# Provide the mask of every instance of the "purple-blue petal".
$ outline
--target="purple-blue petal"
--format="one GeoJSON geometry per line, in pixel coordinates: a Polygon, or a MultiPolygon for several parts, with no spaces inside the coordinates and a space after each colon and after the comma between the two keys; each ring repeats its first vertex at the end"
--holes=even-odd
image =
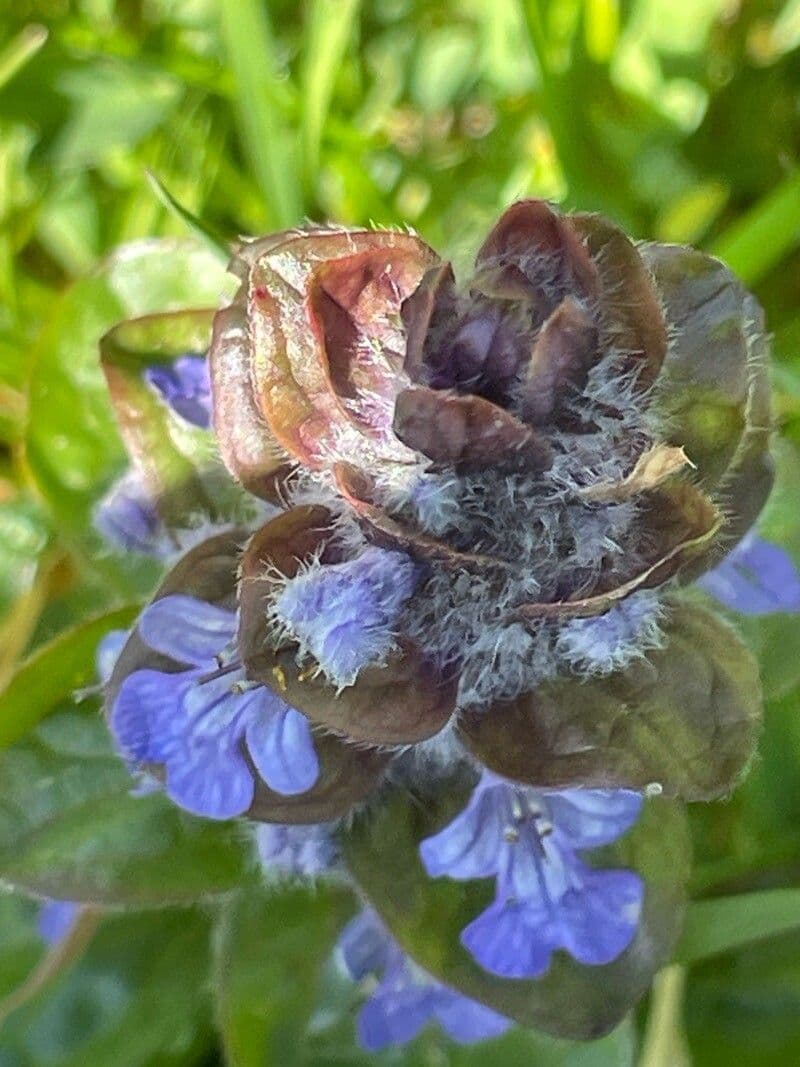
{"type": "Polygon", "coordinates": [[[699,586],[730,609],[746,615],[761,615],[779,612],[800,612],[800,575],[788,552],[752,534],[747,537],[714,569],[699,579],[699,586]]]}
{"type": "Polygon", "coordinates": [[[167,556],[174,548],[138,473],[134,470],[129,470],[114,484],[96,506],[93,513],[94,525],[105,540],[115,547],[126,552],[136,552],[161,558],[167,556]]]}
{"type": "Polygon", "coordinates": [[[181,759],[173,759],[166,764],[166,792],[175,803],[190,813],[212,819],[224,820],[244,814],[251,806],[254,794],[254,783],[251,771],[238,747],[228,744],[218,747],[210,742],[200,745],[189,746],[181,759]]]}
{"type": "Polygon", "coordinates": [[[80,905],[72,901],[51,899],[43,902],[40,908],[37,919],[37,930],[42,940],[49,945],[55,945],[66,937],[80,912],[80,905]]]}
{"type": "Polygon", "coordinates": [[[437,1021],[456,1042],[468,1043],[497,1036],[507,1029],[511,1022],[495,1012],[443,985],[424,972],[402,951],[383,926],[373,911],[367,909],[348,923],[340,938],[338,948],[350,976],[358,982],[370,976],[380,976],[380,983],[359,1013],[358,1024],[359,1041],[368,1051],[377,1051],[392,1045],[402,1045],[413,1039],[429,1021],[437,1021]]]}
{"type": "Polygon", "coordinates": [[[252,703],[246,733],[248,749],[257,770],[267,785],[276,792],[287,795],[304,793],[313,787],[319,776],[319,764],[308,720],[302,713],[287,705],[268,689],[262,688],[248,695],[252,703]]]}
{"type": "Polygon", "coordinates": [[[465,927],[461,935],[461,942],[479,964],[490,973],[506,978],[540,978],[548,969],[554,945],[551,938],[550,914],[540,901],[516,901],[499,898],[474,920],[465,927]]]}
{"type": "Polygon", "coordinates": [[[331,867],[336,857],[336,848],[329,824],[294,825],[262,824],[256,829],[256,843],[259,860],[266,874],[276,872],[309,878],[322,873],[331,867]]]}
{"type": "Polygon", "coordinates": [[[429,988],[409,986],[395,990],[379,990],[364,1004],[359,1013],[357,1025],[359,1043],[368,1051],[376,1052],[393,1045],[402,1045],[416,1037],[434,1014],[435,992],[429,988]]]}
{"type": "Polygon", "coordinates": [[[194,681],[190,672],[172,674],[146,669],[129,674],[120,687],[111,712],[110,727],[120,752],[126,759],[142,763],[162,761],[164,756],[160,723],[177,721],[183,696],[194,681]]]}
{"type": "Polygon", "coordinates": [[[169,364],[154,366],[145,371],[145,379],[161,396],[166,403],[187,422],[204,429],[209,428],[211,423],[211,392],[210,379],[207,361],[204,356],[186,354],[179,357],[169,364]]]}
{"type": "MultiPolygon", "coordinates": [[[[489,877],[497,872],[500,862],[500,853],[505,846],[503,831],[505,827],[503,807],[499,804],[496,789],[478,787],[473,793],[466,807],[454,820],[438,833],[422,841],[420,845],[420,855],[428,874],[433,877],[444,875],[461,880],[489,877]]],[[[498,786],[503,792],[506,786],[498,786]]]]}
{"type": "Polygon", "coordinates": [[[644,886],[640,877],[633,872],[624,870],[599,870],[576,864],[576,870],[580,872],[581,884],[566,894],[559,902],[557,910],[558,926],[557,943],[578,961],[588,965],[604,965],[617,958],[632,942],[638,926],[644,894],[644,886]]]}
{"type": "Polygon", "coordinates": [[[460,1044],[469,1044],[498,1037],[507,1031],[512,1024],[510,1020],[482,1004],[472,1000],[446,987],[440,987],[435,1004],[435,1016],[445,1032],[455,1041],[460,1044]]]}
{"type": "Polygon", "coordinates": [[[394,943],[371,910],[366,909],[353,918],[344,928],[338,940],[337,947],[348,974],[355,981],[360,981],[371,975],[381,974],[388,966],[390,955],[394,950],[394,943]]]}
{"type": "Polygon", "coordinates": [[[643,804],[642,795],[629,790],[600,790],[568,789],[545,794],[555,831],[560,841],[577,850],[596,848],[616,841],[638,820],[643,804]]]}
{"type": "Polygon", "coordinates": [[[181,594],[175,594],[157,600],[144,610],[138,622],[138,631],[143,641],[152,649],[179,662],[213,669],[215,656],[219,654],[234,637],[236,630],[236,618],[234,613],[196,598],[181,594]]]}
{"type": "Polygon", "coordinates": [[[203,668],[172,674],[146,669],[132,673],[123,682],[112,710],[111,726],[122,754],[132,761],[161,764],[164,768],[166,793],[180,806],[192,813],[216,819],[230,818],[243,813],[250,807],[254,793],[253,775],[242,751],[243,735],[246,724],[246,695],[237,691],[235,678],[229,675],[202,682],[203,668]]]}

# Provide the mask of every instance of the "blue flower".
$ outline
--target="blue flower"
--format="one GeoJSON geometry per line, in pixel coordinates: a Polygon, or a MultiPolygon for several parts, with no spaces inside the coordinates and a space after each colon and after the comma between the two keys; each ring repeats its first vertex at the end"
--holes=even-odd
{"type": "Polygon", "coordinates": [[[299,645],[301,654],[310,654],[333,683],[340,687],[352,685],[363,666],[383,660],[394,644],[394,626],[402,608],[414,591],[417,579],[417,568],[413,561],[402,553],[370,547],[353,560],[333,565],[315,563],[287,582],[275,602],[275,619],[299,645]]]}
{"type": "Polygon", "coordinates": [[[574,667],[584,672],[604,674],[623,668],[633,659],[648,650],[659,646],[661,639],[659,624],[662,609],[658,596],[654,593],[646,591],[628,597],[599,617],[573,619],[564,625],[557,637],[557,652],[574,667]]]}
{"type": "Polygon", "coordinates": [[[189,666],[175,673],[143,668],[129,675],[121,685],[111,713],[111,726],[122,755],[134,763],[163,765],[166,793],[180,806],[193,813],[221,820],[247,812],[256,791],[253,767],[271,789],[286,796],[311,790],[320,772],[308,720],[268,688],[248,682],[232,647],[237,627],[235,613],[182,594],[163,597],[145,609],[138,623],[139,636],[154,651],[189,666]]]}
{"type": "Polygon", "coordinates": [[[286,875],[313,877],[330,869],[336,858],[336,847],[331,832],[331,824],[290,825],[275,824],[261,824],[256,830],[256,844],[259,860],[266,874],[276,873],[286,875]]]}
{"type": "Polygon", "coordinates": [[[145,380],[155,389],[169,406],[186,421],[200,428],[207,429],[211,426],[211,389],[209,372],[206,357],[188,353],[179,357],[169,364],[150,367],[144,373],[145,380]]]}
{"type": "Polygon", "coordinates": [[[547,971],[553,951],[564,949],[582,964],[599,965],[612,961],[628,947],[636,932],[643,899],[644,884],[636,873],[625,870],[600,870],[583,864],[576,852],[608,844],[623,834],[637,819],[643,802],[638,794],[624,790],[587,790],[539,791],[512,785],[486,772],[463,812],[439,833],[421,842],[421,860],[432,877],[444,875],[460,880],[496,877],[495,902],[462,931],[462,943],[485,970],[506,978],[537,978],[547,971]]]}
{"type": "Polygon", "coordinates": [[[134,470],[129,470],[114,484],[96,506],[93,515],[94,524],[102,536],[112,545],[126,552],[137,552],[163,559],[176,550],[176,545],[170,538],[138,473],[134,470]]]}
{"type": "Polygon", "coordinates": [[[800,612],[800,576],[792,560],[785,550],[758,537],[751,533],[741,541],[717,567],[699,579],[698,585],[728,608],[746,615],[761,615],[779,612],[800,612]]]}
{"type": "Polygon", "coordinates": [[[358,982],[370,976],[380,976],[379,984],[358,1015],[358,1034],[361,1045],[369,1051],[378,1051],[388,1046],[404,1044],[416,1037],[427,1023],[435,1020],[449,1036],[458,1043],[467,1044],[499,1036],[511,1025],[510,1021],[492,1010],[458,993],[430,977],[408,958],[393,940],[372,911],[366,910],[351,921],[343,931],[338,946],[344,964],[351,978],[358,982]]]}
{"type": "Polygon", "coordinates": [[[40,908],[37,919],[37,929],[42,940],[47,944],[52,946],[63,940],[67,935],[78,916],[81,906],[73,901],[49,899],[43,902],[40,908]]]}

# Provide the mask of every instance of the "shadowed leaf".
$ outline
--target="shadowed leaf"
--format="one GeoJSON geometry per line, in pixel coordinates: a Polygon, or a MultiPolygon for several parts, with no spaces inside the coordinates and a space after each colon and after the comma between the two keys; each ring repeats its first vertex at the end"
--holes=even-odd
{"type": "Polygon", "coordinates": [[[654,782],[667,794],[689,800],[710,800],[730,792],[751,758],[760,724],[761,698],[757,664],[730,627],[713,614],[693,604],[673,600],[664,628],[666,646],[648,653],[625,670],[597,680],[552,682],[505,705],[461,715],[459,732],[478,759],[500,775],[539,786],[562,787],[575,786],[641,789],[654,782]]]}

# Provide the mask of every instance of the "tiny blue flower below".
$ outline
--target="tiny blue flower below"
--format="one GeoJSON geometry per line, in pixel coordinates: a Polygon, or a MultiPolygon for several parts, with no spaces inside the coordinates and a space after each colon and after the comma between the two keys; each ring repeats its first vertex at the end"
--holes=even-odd
{"type": "Polygon", "coordinates": [[[145,379],[174,411],[189,423],[203,429],[208,429],[211,424],[211,390],[209,370],[205,356],[187,353],[167,365],[159,365],[148,368],[145,372],[145,379]]]}
{"type": "Polygon", "coordinates": [[[122,683],[111,713],[111,727],[122,755],[134,763],[163,765],[166,792],[175,803],[191,813],[224,820],[247,812],[255,794],[254,768],[272,790],[287,796],[311,790],[319,775],[319,766],[308,720],[268,688],[248,682],[231,646],[236,632],[236,614],[183,594],[164,597],[146,608],[138,622],[139,636],[151,649],[188,666],[175,674],[146,668],[132,673],[122,683]]]}
{"type": "Polygon", "coordinates": [[[625,790],[588,790],[538,791],[515,786],[485,771],[465,810],[439,833],[421,842],[421,860],[432,877],[444,875],[460,880],[496,877],[496,900],[462,931],[462,943],[485,970],[504,978],[537,978],[547,972],[553,952],[561,948],[586,966],[610,963],[628,947],[637,930],[645,886],[634,871],[596,869],[580,861],[577,852],[608,844],[620,837],[637,819],[643,802],[638,794],[625,790]]]}
{"type": "Polygon", "coordinates": [[[94,524],[100,534],[112,546],[125,552],[135,552],[160,558],[168,556],[176,547],[158,516],[152,501],[138,473],[132,469],[123,474],[96,505],[93,515],[94,524]]]}
{"type": "Polygon", "coordinates": [[[751,533],[741,541],[717,567],[699,579],[698,586],[730,609],[746,615],[762,615],[780,612],[800,612],[800,574],[786,551],[778,546],[766,541],[751,533]]]}
{"type": "Polygon", "coordinates": [[[421,970],[397,945],[371,910],[365,910],[348,924],[338,941],[338,949],[349,976],[357,982],[372,976],[379,976],[378,986],[360,1011],[357,1024],[359,1041],[367,1051],[378,1051],[392,1045],[404,1044],[414,1039],[429,1022],[436,1021],[455,1042],[467,1044],[499,1036],[512,1024],[505,1017],[441,984],[421,970]]]}
{"type": "Polygon", "coordinates": [[[49,899],[42,902],[37,918],[37,929],[40,937],[48,945],[53,946],[63,940],[68,934],[80,911],[80,905],[74,902],[66,900],[49,899]]]}

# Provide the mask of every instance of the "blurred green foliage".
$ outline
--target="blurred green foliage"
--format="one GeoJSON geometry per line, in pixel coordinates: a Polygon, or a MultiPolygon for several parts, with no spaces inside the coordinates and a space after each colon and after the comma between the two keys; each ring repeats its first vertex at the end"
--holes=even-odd
{"type": "MultiPolygon", "coordinates": [[[[214,299],[220,283],[212,252],[199,253],[189,273],[158,269],[160,247],[139,244],[108,261],[111,251],[131,241],[190,237],[192,215],[212,234],[260,233],[309,218],[410,226],[461,263],[503,205],[524,194],[607,213],[638,237],[696,243],[725,257],[763,301],[775,339],[780,481],[761,528],[800,558],[800,8],[798,0],[221,0],[17,0],[0,6],[0,687],[34,649],[35,656],[0,699],[0,864],[4,875],[43,892],[70,894],[80,876],[99,900],[105,886],[126,884],[133,905],[147,903],[149,880],[182,865],[196,881],[174,893],[183,910],[111,915],[78,959],[67,956],[0,1028],[0,1067],[169,1067],[181,1065],[363,1064],[351,1038],[354,996],[327,963],[335,923],[353,905],[341,895],[297,891],[227,901],[212,936],[210,903],[189,909],[202,884],[221,892],[243,875],[243,840],[168,813],[158,797],[133,802],[89,701],[76,710],[68,694],[89,679],[88,643],[153,585],[152,564],[110,554],[90,528],[90,509],[124,463],[97,363],[98,337],[124,315],[214,299]],[[89,761],[95,786],[88,794],[76,766],[89,761]],[[213,972],[224,992],[212,1009],[208,974],[213,972]],[[224,1038],[213,1037],[213,1012],[224,1038]]],[[[696,905],[680,955],[688,967],[670,971],[634,1020],[603,1041],[583,1048],[520,1032],[482,1050],[454,1050],[432,1033],[377,1062],[423,1067],[496,1063],[568,1067],[782,1065],[800,1060],[800,909],[796,896],[759,892],[795,885],[800,875],[800,625],[779,617],[746,624],[746,637],[760,654],[768,700],[766,733],[750,776],[731,802],[693,810],[696,905]]],[[[30,903],[11,895],[0,899],[0,1009],[43,959],[30,903]]]]}

